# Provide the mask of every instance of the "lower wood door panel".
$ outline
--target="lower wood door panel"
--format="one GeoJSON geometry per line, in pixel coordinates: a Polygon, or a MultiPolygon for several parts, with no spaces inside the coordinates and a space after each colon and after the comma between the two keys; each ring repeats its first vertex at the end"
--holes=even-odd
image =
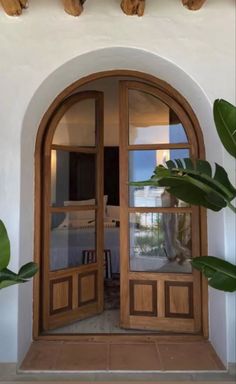
{"type": "Polygon", "coordinates": [[[47,329],[52,329],[74,321],[82,319],[102,312],[103,308],[103,298],[99,295],[98,272],[96,265],[88,265],[79,268],[75,268],[63,271],[51,272],[49,278],[49,296],[48,309],[44,306],[46,311],[49,313],[47,324],[47,329]]]}
{"type": "Polygon", "coordinates": [[[197,333],[201,332],[201,298],[200,285],[197,283],[199,279],[198,272],[186,275],[182,274],[154,274],[134,272],[128,273],[129,287],[129,291],[125,300],[123,295],[123,304],[121,318],[122,319],[121,326],[125,328],[155,330],[176,332],[197,333]]]}

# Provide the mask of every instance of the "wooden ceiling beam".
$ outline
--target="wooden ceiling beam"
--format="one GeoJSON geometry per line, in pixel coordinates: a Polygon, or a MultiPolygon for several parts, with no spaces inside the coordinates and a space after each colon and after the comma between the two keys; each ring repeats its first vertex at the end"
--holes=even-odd
{"type": "Polygon", "coordinates": [[[82,13],[83,9],[83,2],[84,4],[85,0],[63,0],[64,10],[69,14],[73,16],[78,16],[82,13]]]}
{"type": "Polygon", "coordinates": [[[0,4],[1,3],[4,10],[9,16],[17,16],[21,14],[23,8],[27,8],[28,2],[28,0],[0,0],[0,4]]]}
{"type": "MultiPolygon", "coordinates": [[[[146,0],[121,0],[121,7],[124,13],[128,15],[135,15],[142,16],[144,13],[146,0]]],[[[16,16],[22,14],[22,9],[27,7],[28,3],[28,0],[0,0],[1,5],[2,4],[3,8],[8,15],[12,16],[16,16]]],[[[62,0],[63,2],[64,8],[67,13],[74,16],[78,16],[82,13],[83,9],[83,5],[86,0],[62,0]]],[[[182,0],[182,4],[191,10],[199,10],[207,0],[182,0]]]]}
{"type": "Polygon", "coordinates": [[[207,0],[182,0],[183,5],[187,7],[188,9],[193,10],[199,10],[203,5],[206,1],[207,0]]]}
{"type": "Polygon", "coordinates": [[[128,15],[136,15],[141,16],[144,14],[145,6],[145,0],[122,0],[121,3],[121,7],[124,13],[128,15]]]}

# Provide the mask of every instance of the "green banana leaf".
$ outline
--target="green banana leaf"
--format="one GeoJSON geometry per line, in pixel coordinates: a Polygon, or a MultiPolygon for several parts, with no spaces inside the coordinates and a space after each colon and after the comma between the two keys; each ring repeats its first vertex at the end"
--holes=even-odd
{"type": "Polygon", "coordinates": [[[216,289],[221,290],[227,292],[236,292],[236,266],[224,260],[211,256],[203,256],[195,258],[191,261],[193,267],[199,270],[208,278],[208,282],[210,286],[216,289]]]}
{"type": "Polygon", "coordinates": [[[0,219],[0,271],[8,266],[10,258],[10,243],[7,232],[6,228],[3,222],[0,219]]]}
{"type": "Polygon", "coordinates": [[[29,262],[21,267],[18,274],[19,278],[24,279],[29,279],[33,277],[36,273],[38,271],[38,267],[36,263],[32,262],[29,262]]]}
{"type": "Polygon", "coordinates": [[[30,278],[34,276],[38,270],[38,268],[37,264],[33,262],[30,262],[21,267],[21,268],[18,274],[17,274],[6,268],[0,271],[0,289],[4,288],[11,285],[27,282],[30,278]]]}
{"type": "Polygon", "coordinates": [[[146,185],[166,187],[167,191],[180,199],[190,204],[191,204],[205,207],[217,212],[228,205],[231,209],[235,211],[235,209],[230,202],[236,197],[236,190],[229,180],[227,173],[224,168],[217,164],[215,164],[215,173],[213,174],[211,166],[209,162],[202,160],[193,161],[188,158],[183,159],[179,159],[167,161],[166,166],[160,165],[155,168],[153,176],[148,180],[140,182],[132,182],[131,185],[136,186],[144,186],[146,185]]]}
{"type": "Polygon", "coordinates": [[[217,99],[215,100],[213,109],[214,119],[218,134],[222,143],[227,151],[236,159],[236,107],[228,102],[224,100],[217,99]]]}
{"type": "Polygon", "coordinates": [[[0,289],[2,289],[12,285],[27,282],[30,278],[34,276],[38,270],[37,264],[33,262],[29,262],[21,267],[18,274],[12,271],[7,268],[10,258],[10,243],[7,232],[5,226],[0,219],[0,289]]]}

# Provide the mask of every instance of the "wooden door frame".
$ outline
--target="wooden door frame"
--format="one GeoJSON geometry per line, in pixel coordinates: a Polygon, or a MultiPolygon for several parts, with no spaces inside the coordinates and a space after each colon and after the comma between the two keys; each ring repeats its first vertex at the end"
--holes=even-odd
{"type": "MultiPolygon", "coordinates": [[[[39,271],[34,279],[33,290],[33,339],[36,340],[42,339],[47,340],[69,340],[100,341],[117,340],[121,341],[130,340],[150,340],[150,335],[118,335],[102,334],[98,335],[94,334],[74,335],[40,335],[41,312],[40,308],[42,271],[42,236],[41,232],[42,224],[42,202],[41,198],[42,194],[42,152],[43,144],[49,123],[52,116],[63,103],[65,99],[71,95],[82,86],[96,80],[112,77],[126,77],[127,79],[145,82],[155,87],[164,92],[182,106],[186,114],[190,120],[194,128],[198,144],[199,152],[198,154],[201,159],[205,159],[205,149],[203,135],[197,118],[188,101],[174,88],[164,81],[143,72],[127,70],[112,70],[92,74],[82,78],[71,84],[60,93],[51,104],[41,120],[38,130],[35,148],[35,176],[34,215],[34,260],[39,266],[39,271]]],[[[209,333],[208,310],[208,285],[206,277],[202,276],[201,281],[202,322],[202,330],[201,335],[190,336],[186,335],[184,337],[197,339],[196,338],[200,337],[208,338],[209,333]]],[[[207,254],[207,223],[206,210],[200,207],[200,241],[201,255],[207,254]]],[[[171,335],[170,338],[178,339],[179,335],[171,335]]],[[[154,334],[150,333],[153,338],[161,337],[154,334]]]]}

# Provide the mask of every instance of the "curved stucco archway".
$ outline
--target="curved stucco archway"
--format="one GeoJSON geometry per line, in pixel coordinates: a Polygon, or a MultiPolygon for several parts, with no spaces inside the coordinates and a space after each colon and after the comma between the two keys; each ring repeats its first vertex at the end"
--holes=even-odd
{"type": "MultiPolygon", "coordinates": [[[[38,128],[43,117],[48,108],[64,89],[76,81],[93,73],[114,70],[129,70],[142,72],[156,77],[167,82],[184,96],[188,101],[196,114],[203,132],[207,158],[211,161],[223,162],[223,151],[215,131],[212,119],[212,107],[209,100],[199,85],[175,63],[169,61],[148,51],[131,48],[116,47],[97,50],[79,56],[63,64],[47,76],[35,92],[31,99],[25,114],[21,134],[21,174],[20,178],[21,192],[20,221],[20,264],[32,260],[33,250],[34,228],[34,156],[35,144],[38,128]]],[[[225,361],[227,356],[226,327],[226,309],[225,296],[213,290],[210,295],[210,333],[211,339],[220,357],[225,361]],[[217,326],[220,322],[222,331],[218,333],[217,326]]],[[[21,361],[30,343],[32,336],[32,290],[29,285],[19,287],[18,320],[18,360],[21,361]]],[[[215,255],[224,254],[224,243],[221,238],[223,217],[219,212],[219,220],[215,220],[215,216],[208,215],[209,230],[208,234],[209,252],[215,255]]]]}

